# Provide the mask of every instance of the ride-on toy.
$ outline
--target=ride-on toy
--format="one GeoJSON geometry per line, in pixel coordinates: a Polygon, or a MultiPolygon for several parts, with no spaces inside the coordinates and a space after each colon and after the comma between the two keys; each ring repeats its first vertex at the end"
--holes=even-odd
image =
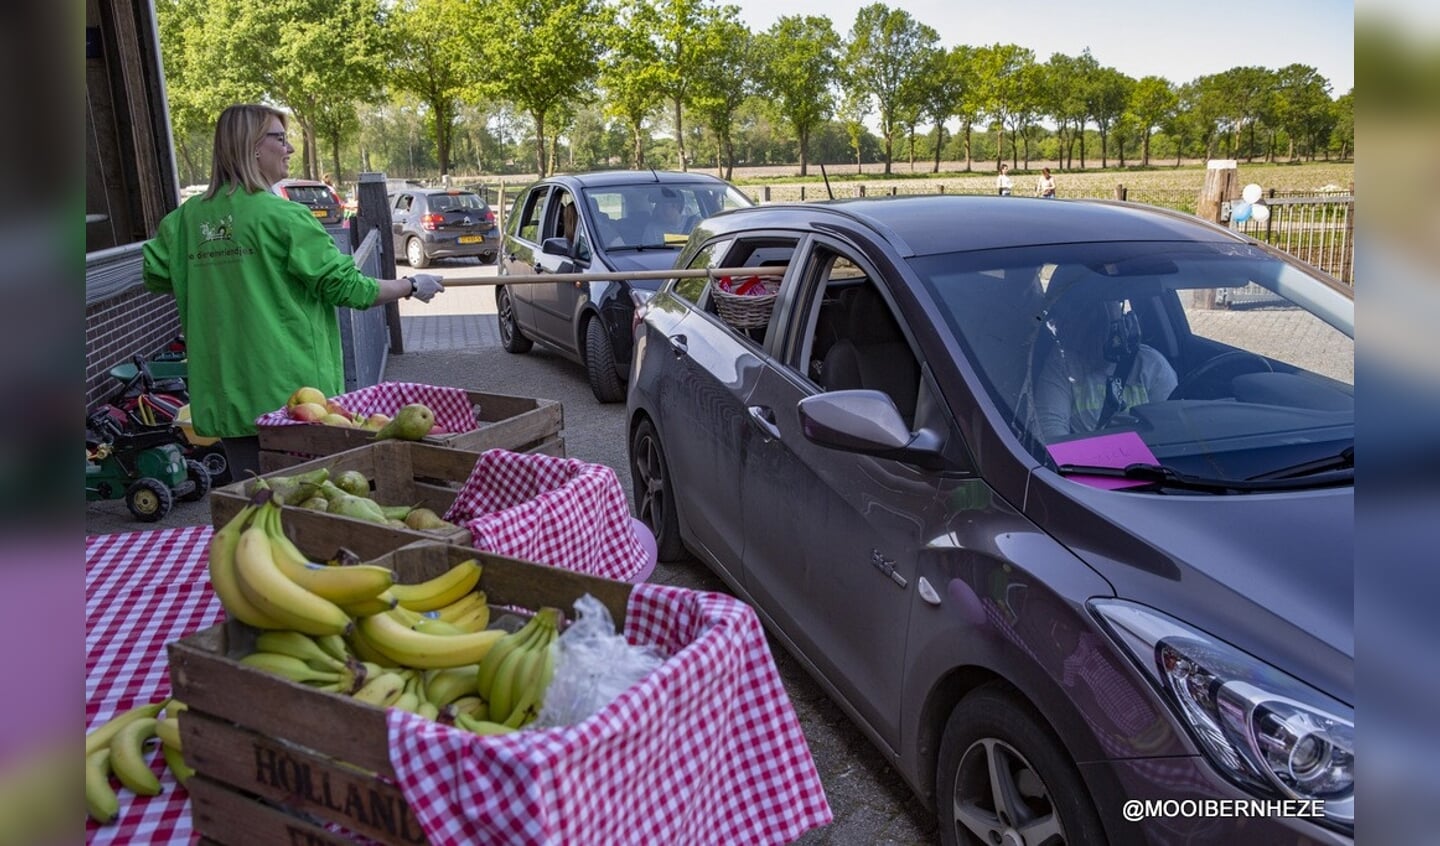
{"type": "Polygon", "coordinates": [[[211,486],[210,474],[200,462],[183,458],[183,438],[174,426],[167,424],[129,432],[125,431],[104,408],[87,418],[86,501],[124,498],[128,508],[137,520],[154,522],[164,518],[171,510],[175,500],[198,501],[207,495],[211,486]]]}
{"type": "Polygon", "coordinates": [[[179,359],[159,357],[177,353],[163,353],[148,362],[139,354],[133,355],[130,362],[115,366],[108,373],[122,385],[108,401],[107,409],[124,431],[131,432],[171,423],[179,427],[183,438],[182,447],[186,457],[200,461],[210,473],[213,484],[226,484],[230,479],[227,458],[218,438],[197,435],[190,422],[188,388],[185,379],[187,370],[182,344],[179,359]]]}

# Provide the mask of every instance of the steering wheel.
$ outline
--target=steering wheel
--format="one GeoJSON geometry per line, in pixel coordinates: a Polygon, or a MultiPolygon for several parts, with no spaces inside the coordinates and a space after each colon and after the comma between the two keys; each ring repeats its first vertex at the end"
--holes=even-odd
{"type": "Polygon", "coordinates": [[[1255,353],[1244,350],[1229,350],[1207,359],[1184,375],[1170,395],[1170,399],[1209,398],[1228,396],[1228,382],[1236,376],[1246,373],[1264,371],[1273,372],[1273,368],[1267,360],[1255,353]],[[1221,375],[1227,377],[1222,384],[1221,375]]]}

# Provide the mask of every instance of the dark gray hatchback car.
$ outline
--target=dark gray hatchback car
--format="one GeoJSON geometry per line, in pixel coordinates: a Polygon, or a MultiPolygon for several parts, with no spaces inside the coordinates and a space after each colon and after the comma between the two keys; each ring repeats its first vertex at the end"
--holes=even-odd
{"type": "Polygon", "coordinates": [[[493,211],[481,196],[470,190],[460,189],[409,187],[389,194],[395,254],[416,269],[427,267],[436,258],[478,257],[482,263],[494,263],[499,247],[499,229],[493,211]]]}
{"type": "Polygon", "coordinates": [[[1267,247],[1192,217],[1138,205],[993,197],[911,197],[752,208],[713,216],[692,234],[679,268],[775,268],[768,320],[727,322],[738,284],[704,276],[669,280],[643,308],[628,392],[630,461],[637,511],[656,533],[662,560],[690,551],[725,579],[937,811],[942,843],[1352,843],[1355,769],[1353,582],[1354,298],[1348,287],[1267,247]],[[1254,286],[1275,295],[1270,306],[1241,310],[1217,306],[1216,289],[1254,286]]]}

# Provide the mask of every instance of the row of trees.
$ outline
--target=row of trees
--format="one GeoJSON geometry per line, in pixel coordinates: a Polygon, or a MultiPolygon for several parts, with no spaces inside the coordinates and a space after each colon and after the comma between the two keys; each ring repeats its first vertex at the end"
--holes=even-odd
{"type": "Polygon", "coordinates": [[[844,37],[827,16],[785,16],[764,32],[750,32],[734,7],[700,0],[156,0],[172,117],[183,172],[205,174],[210,128],[218,111],[230,102],[265,100],[289,109],[302,138],[303,174],[343,173],[342,152],[354,151],[359,168],[401,170],[449,173],[457,162],[482,168],[548,171],[581,163],[661,164],[686,169],[697,161],[713,162],[728,179],[736,163],[755,163],[757,147],[789,149],[805,176],[813,159],[881,161],[887,174],[896,158],[927,155],[937,171],[943,156],[973,164],[978,154],[1024,167],[1038,151],[1070,168],[1130,159],[1149,166],[1158,136],[1173,156],[1296,158],[1352,154],[1353,92],[1332,100],[1329,83],[1312,66],[1239,67],[1180,84],[1153,75],[1135,79],[1085,53],[1038,60],[1032,50],[1013,44],[942,46],[937,32],[908,13],[877,2],[860,9],[844,37]],[[524,165],[516,161],[516,142],[529,146],[524,165]]]}

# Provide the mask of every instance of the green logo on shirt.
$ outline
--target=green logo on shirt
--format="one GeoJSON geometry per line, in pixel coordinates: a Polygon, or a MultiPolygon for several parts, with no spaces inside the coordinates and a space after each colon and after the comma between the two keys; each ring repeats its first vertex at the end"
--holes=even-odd
{"type": "Polygon", "coordinates": [[[233,228],[233,215],[226,215],[217,222],[205,221],[200,222],[200,228],[203,242],[223,240],[231,240],[231,235],[233,228]]]}

